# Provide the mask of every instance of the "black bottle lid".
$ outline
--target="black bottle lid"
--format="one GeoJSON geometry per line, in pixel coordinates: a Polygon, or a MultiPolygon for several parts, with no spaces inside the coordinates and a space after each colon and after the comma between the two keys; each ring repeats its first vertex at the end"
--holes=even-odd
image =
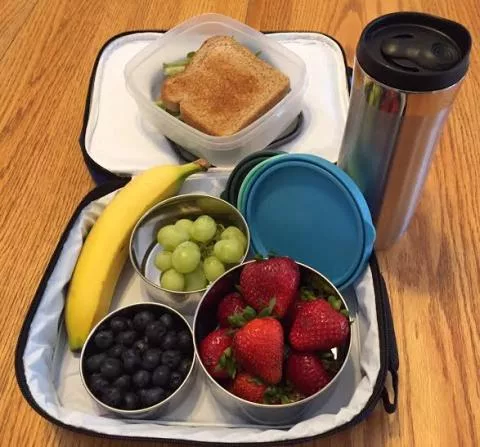
{"type": "Polygon", "coordinates": [[[393,88],[408,91],[434,91],[450,87],[460,81],[467,72],[471,47],[471,36],[465,27],[455,22],[430,15],[412,12],[386,14],[370,22],[362,32],[356,53],[357,60],[364,71],[378,82],[393,88]]]}

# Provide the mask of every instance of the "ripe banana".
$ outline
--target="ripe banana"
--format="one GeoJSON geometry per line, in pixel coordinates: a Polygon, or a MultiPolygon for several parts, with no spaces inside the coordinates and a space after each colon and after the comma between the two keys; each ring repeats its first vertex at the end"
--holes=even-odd
{"type": "Polygon", "coordinates": [[[118,278],[128,255],[129,238],[136,223],[147,210],[157,203],[176,194],[184,181],[191,174],[208,169],[209,165],[205,160],[198,160],[190,164],[171,166],[161,166],[150,169],[135,177],[117,193],[101,214],[91,229],[84,243],[75,267],[68,292],[66,303],[65,319],[69,345],[72,352],[81,349],[89,333],[95,324],[107,314],[118,278]]]}

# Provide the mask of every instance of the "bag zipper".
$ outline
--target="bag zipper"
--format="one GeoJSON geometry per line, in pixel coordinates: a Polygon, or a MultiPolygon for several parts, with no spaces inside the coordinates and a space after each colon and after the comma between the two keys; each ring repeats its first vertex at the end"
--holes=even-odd
{"type": "MultiPolygon", "coordinates": [[[[69,425],[57,420],[40,407],[31,394],[26,380],[23,360],[23,356],[28,337],[31,324],[44,292],[49,279],[57,262],[64,244],[72,228],[81,212],[88,204],[121,187],[128,183],[128,178],[99,186],[86,195],[74,212],[64,231],[54,252],[33,299],[21,329],[15,352],[15,370],[18,386],[29,405],[41,416],[50,422],[60,427],[76,432],[95,436],[101,438],[140,441],[149,441],[208,446],[213,443],[172,439],[148,438],[105,434],[88,429],[69,425]]],[[[389,312],[388,297],[375,255],[373,254],[370,260],[370,264],[374,286],[375,300],[377,311],[377,319],[380,337],[380,370],[371,396],[363,410],[349,422],[319,435],[291,440],[256,443],[232,443],[228,445],[239,446],[258,446],[289,445],[323,438],[353,426],[365,419],[371,412],[385,393],[384,389],[387,373],[398,367],[398,354],[396,358],[396,368],[390,364],[389,353],[396,355],[396,345],[391,316],[389,312]]],[[[396,406],[397,397],[395,388],[394,402],[391,406],[396,406]]]]}

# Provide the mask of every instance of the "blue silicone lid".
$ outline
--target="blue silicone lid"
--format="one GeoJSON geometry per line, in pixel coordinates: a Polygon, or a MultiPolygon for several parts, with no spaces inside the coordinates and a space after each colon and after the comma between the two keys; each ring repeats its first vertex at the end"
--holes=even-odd
{"type": "Polygon", "coordinates": [[[368,207],[360,191],[353,181],[339,168],[333,164],[316,156],[300,154],[289,154],[271,160],[268,164],[251,183],[244,205],[244,214],[249,226],[253,251],[264,255],[271,253],[289,256],[314,268],[326,276],[339,288],[345,288],[354,282],[363,271],[372,252],[375,233],[368,207]]]}
{"type": "Polygon", "coordinates": [[[250,172],[246,175],[241,184],[237,198],[237,207],[243,214],[245,209],[245,199],[248,195],[250,186],[254,181],[256,177],[260,174],[262,170],[268,166],[273,160],[275,158],[280,156],[284,156],[287,154],[280,154],[275,156],[268,159],[262,161],[250,170],[250,172]]]}

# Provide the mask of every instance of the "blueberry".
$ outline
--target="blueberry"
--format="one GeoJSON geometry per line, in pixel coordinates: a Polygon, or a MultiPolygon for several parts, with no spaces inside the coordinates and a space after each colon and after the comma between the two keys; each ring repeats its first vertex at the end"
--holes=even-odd
{"type": "Polygon", "coordinates": [[[140,400],[136,394],[132,392],[127,392],[124,397],[124,408],[128,410],[134,410],[139,408],[140,400]]]}
{"type": "Polygon", "coordinates": [[[172,372],[169,383],[169,388],[172,390],[176,390],[182,383],[184,378],[183,377],[179,372],[172,372]]]}
{"type": "Polygon", "coordinates": [[[139,370],[133,374],[132,379],[133,385],[137,388],[143,388],[147,387],[150,383],[151,377],[151,373],[147,371],[143,370],[139,370]]]}
{"type": "Polygon", "coordinates": [[[127,320],[125,318],[121,317],[114,317],[110,322],[110,327],[113,332],[118,333],[127,330],[128,328],[127,320]]]}
{"type": "Polygon", "coordinates": [[[141,338],[143,339],[138,340],[134,343],[132,347],[138,351],[140,353],[144,353],[148,348],[149,347],[146,338],[141,338]]]}
{"type": "Polygon", "coordinates": [[[136,341],[137,337],[137,333],[133,330],[128,330],[119,333],[116,338],[116,342],[119,344],[130,347],[136,341]]]}
{"type": "Polygon", "coordinates": [[[139,352],[131,348],[126,350],[125,351],[122,355],[122,359],[124,370],[128,373],[132,373],[134,372],[140,367],[141,363],[141,358],[139,352]]]}
{"type": "Polygon", "coordinates": [[[164,350],[170,349],[176,347],[178,339],[177,335],[175,331],[168,331],[166,335],[163,338],[161,345],[162,349],[166,349],[164,350]]]}
{"type": "Polygon", "coordinates": [[[168,367],[173,370],[176,369],[179,364],[181,360],[181,355],[180,351],[174,350],[166,350],[162,355],[161,362],[168,367]]]}
{"type": "Polygon", "coordinates": [[[86,371],[90,373],[98,372],[100,369],[101,365],[103,362],[107,357],[108,356],[104,353],[98,353],[100,354],[93,355],[87,358],[85,364],[86,371]]]}
{"type": "Polygon", "coordinates": [[[178,341],[177,341],[179,349],[184,352],[191,352],[192,350],[192,338],[190,332],[186,330],[181,330],[183,331],[178,332],[177,337],[178,341]]]}
{"type": "Polygon", "coordinates": [[[134,316],[133,321],[134,328],[139,331],[144,331],[147,325],[155,320],[155,317],[153,313],[149,311],[141,311],[134,316]]]}
{"type": "Polygon", "coordinates": [[[174,325],[174,322],[173,318],[170,314],[166,313],[159,318],[159,320],[162,324],[163,322],[164,327],[168,330],[168,329],[172,329],[174,325]]]}
{"type": "Polygon", "coordinates": [[[150,323],[146,327],[145,332],[148,342],[153,345],[160,345],[166,330],[165,326],[159,321],[155,321],[150,323]]]}
{"type": "Polygon", "coordinates": [[[156,386],[164,387],[165,386],[169,383],[170,377],[170,371],[169,367],[165,365],[161,365],[154,370],[152,376],[152,383],[156,386]]]}
{"type": "Polygon", "coordinates": [[[154,405],[165,399],[165,393],[164,389],[159,387],[155,387],[147,390],[146,391],[143,395],[142,403],[147,407],[153,406],[154,405]]]}
{"type": "Polygon", "coordinates": [[[109,357],[120,358],[125,350],[127,349],[122,345],[113,345],[108,351],[108,353],[109,357]]]}
{"type": "Polygon", "coordinates": [[[100,369],[102,376],[108,379],[114,379],[120,376],[123,372],[122,363],[119,359],[113,358],[106,358],[102,364],[100,369]]]}
{"type": "Polygon", "coordinates": [[[143,356],[142,367],[147,370],[151,371],[155,369],[160,363],[162,353],[160,350],[156,349],[150,349],[145,352],[143,356]]]}
{"type": "Polygon", "coordinates": [[[191,368],[192,360],[188,358],[183,358],[185,359],[182,359],[179,366],[178,365],[177,371],[185,378],[191,368]]]}
{"type": "Polygon", "coordinates": [[[107,349],[113,344],[114,338],[113,332],[109,330],[98,331],[97,333],[94,337],[94,342],[97,347],[102,350],[106,350],[107,349]]]}
{"type": "Polygon", "coordinates": [[[101,401],[107,405],[111,407],[118,408],[120,407],[123,399],[122,391],[114,387],[107,387],[103,392],[101,395],[101,401]]]}
{"type": "Polygon", "coordinates": [[[112,385],[117,388],[119,389],[123,389],[125,390],[130,388],[131,383],[131,379],[129,375],[125,374],[123,374],[114,381],[112,385]]]}
{"type": "Polygon", "coordinates": [[[92,374],[88,380],[88,383],[89,387],[93,393],[97,395],[102,392],[103,392],[103,390],[109,386],[109,382],[100,374],[96,373],[97,374],[92,374]]]}
{"type": "Polygon", "coordinates": [[[97,332],[106,331],[108,331],[110,329],[109,324],[104,322],[105,323],[103,323],[97,328],[97,332]]]}
{"type": "Polygon", "coordinates": [[[144,401],[145,395],[146,394],[148,390],[144,388],[142,388],[138,390],[136,394],[137,394],[138,398],[139,401],[142,402],[144,401]]]}

